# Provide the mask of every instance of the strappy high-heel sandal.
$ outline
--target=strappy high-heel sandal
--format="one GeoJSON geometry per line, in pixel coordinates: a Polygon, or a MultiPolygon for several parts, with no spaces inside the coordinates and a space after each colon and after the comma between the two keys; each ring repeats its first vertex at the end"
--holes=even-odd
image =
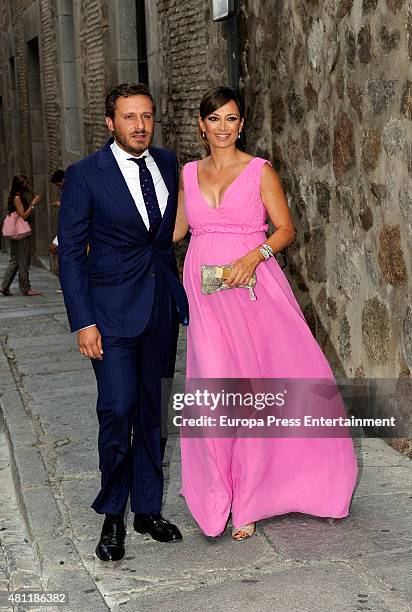
{"type": "Polygon", "coordinates": [[[240,540],[244,540],[249,538],[255,534],[256,530],[256,523],[251,523],[238,528],[232,528],[232,538],[237,541],[240,540]]]}

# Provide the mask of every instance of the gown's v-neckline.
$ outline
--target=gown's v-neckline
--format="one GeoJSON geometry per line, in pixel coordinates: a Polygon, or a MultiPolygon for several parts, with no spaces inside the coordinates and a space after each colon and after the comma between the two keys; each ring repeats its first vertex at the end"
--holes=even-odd
{"type": "Polygon", "coordinates": [[[256,157],[252,157],[242,170],[229,185],[224,192],[219,202],[217,207],[213,207],[204,195],[200,187],[199,174],[198,176],[199,164],[200,159],[196,161],[196,180],[198,189],[201,196],[208,208],[212,210],[219,210],[224,200],[227,193],[230,189],[242,175],[249,167],[256,157]]]}

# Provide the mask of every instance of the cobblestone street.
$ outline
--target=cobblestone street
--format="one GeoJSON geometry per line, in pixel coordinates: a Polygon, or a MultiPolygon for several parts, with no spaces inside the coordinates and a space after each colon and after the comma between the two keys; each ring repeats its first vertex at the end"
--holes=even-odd
{"type": "MultiPolygon", "coordinates": [[[[2,426],[0,424],[0,489],[2,493],[0,501],[0,592],[12,592],[20,589],[41,590],[42,586],[36,565],[32,549],[26,537],[26,530],[18,509],[10,463],[7,443],[2,426]]],[[[0,602],[0,610],[8,610],[11,606],[6,606],[3,598],[0,602]]]]}
{"type": "MultiPolygon", "coordinates": [[[[179,445],[176,435],[168,440],[164,515],[182,528],[184,540],[176,545],[161,544],[132,531],[130,514],[126,556],[121,562],[106,565],[96,559],[94,549],[100,533],[101,519],[89,508],[99,485],[97,448],[96,387],[91,365],[78,353],[74,336],[69,333],[62,296],[56,292],[59,280],[46,270],[31,268],[32,286],[44,292],[43,297],[23,297],[14,283],[11,297],[0,296],[0,405],[4,427],[0,434],[0,590],[9,591],[24,588],[67,592],[71,612],[110,610],[137,611],[219,610],[223,612],[252,610],[294,612],[298,609],[312,612],[370,610],[377,612],[405,612],[410,609],[412,472],[410,461],[380,440],[356,441],[361,475],[350,517],[334,524],[304,515],[288,515],[261,522],[256,536],[245,542],[232,542],[229,528],[221,538],[213,539],[202,536],[179,494],[179,445]]],[[[176,377],[184,377],[184,337],[181,333],[176,377]]],[[[8,255],[0,254],[0,277],[7,263],[8,255]]]]}

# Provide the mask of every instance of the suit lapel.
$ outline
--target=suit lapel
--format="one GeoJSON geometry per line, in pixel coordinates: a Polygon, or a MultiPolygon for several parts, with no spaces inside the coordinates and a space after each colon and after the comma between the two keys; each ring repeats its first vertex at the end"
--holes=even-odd
{"type": "Polygon", "coordinates": [[[163,225],[167,225],[169,218],[173,211],[173,204],[176,200],[176,189],[177,189],[175,173],[175,169],[172,164],[166,163],[160,149],[153,147],[149,147],[149,152],[155,161],[159,169],[168,191],[168,201],[163,215],[162,222],[157,233],[161,231],[163,225]]]}
{"type": "Polygon", "coordinates": [[[160,150],[154,147],[149,147],[149,153],[154,159],[158,167],[170,195],[175,189],[174,167],[173,169],[170,164],[166,163],[162,154],[160,150]]]}
{"type": "MultiPolygon", "coordinates": [[[[138,210],[117,162],[111,150],[110,146],[114,138],[110,138],[104,147],[100,150],[99,155],[98,166],[101,171],[100,176],[101,182],[110,193],[113,199],[132,220],[137,223],[139,227],[149,234],[149,232],[138,210]]],[[[174,166],[166,162],[160,150],[154,147],[149,147],[149,152],[155,160],[166,186],[168,191],[168,201],[163,215],[162,222],[157,233],[161,231],[162,226],[167,224],[174,209],[173,203],[176,203],[176,191],[177,187],[174,166]]]]}
{"type": "Polygon", "coordinates": [[[111,150],[110,146],[113,141],[112,137],[100,152],[98,166],[101,171],[100,176],[101,182],[110,193],[113,199],[132,220],[137,223],[139,227],[148,233],[146,226],[138,210],[117,162],[111,150]]]}

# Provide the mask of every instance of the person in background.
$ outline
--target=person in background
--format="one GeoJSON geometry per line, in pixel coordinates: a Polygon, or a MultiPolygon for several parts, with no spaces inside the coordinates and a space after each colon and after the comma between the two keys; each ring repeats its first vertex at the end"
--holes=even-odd
{"type": "MultiPolygon", "coordinates": [[[[11,240],[10,245],[10,262],[5,272],[1,286],[0,291],[4,296],[11,296],[10,287],[18,271],[20,291],[27,296],[34,296],[41,295],[41,293],[32,289],[30,283],[29,276],[29,272],[31,257],[31,235],[19,240],[11,240]]],[[[13,177],[12,184],[8,201],[8,213],[17,212],[21,218],[30,222],[34,208],[41,202],[41,195],[35,195],[32,199],[30,205],[26,197],[30,195],[30,183],[29,178],[25,175],[17,175],[13,177]]]]}

